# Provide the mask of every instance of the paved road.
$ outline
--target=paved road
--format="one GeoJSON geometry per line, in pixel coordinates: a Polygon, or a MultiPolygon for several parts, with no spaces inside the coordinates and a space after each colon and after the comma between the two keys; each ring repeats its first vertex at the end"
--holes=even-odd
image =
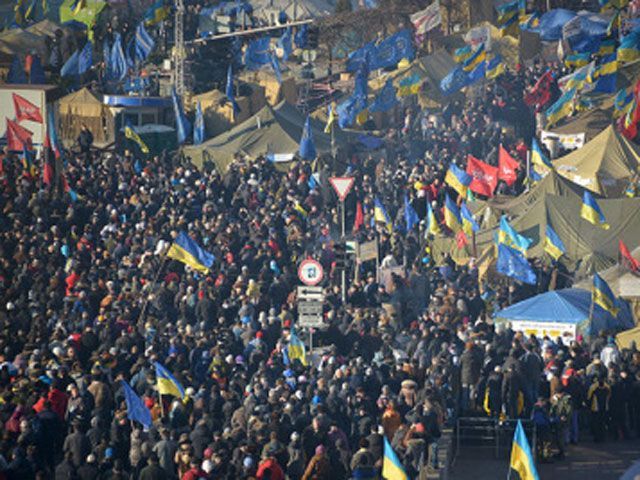
{"type": "MultiPolygon", "coordinates": [[[[589,480],[593,479],[602,480],[618,480],[621,475],[631,464],[640,459],[640,440],[622,442],[608,442],[604,444],[596,444],[587,442],[574,446],[570,446],[566,459],[548,464],[538,464],[538,471],[541,480],[589,480]]],[[[492,451],[484,449],[472,449],[462,453],[456,460],[451,475],[451,480],[499,480],[507,478],[508,470],[508,457],[496,461],[492,451]]],[[[512,480],[516,479],[517,475],[513,475],[512,480]]]]}

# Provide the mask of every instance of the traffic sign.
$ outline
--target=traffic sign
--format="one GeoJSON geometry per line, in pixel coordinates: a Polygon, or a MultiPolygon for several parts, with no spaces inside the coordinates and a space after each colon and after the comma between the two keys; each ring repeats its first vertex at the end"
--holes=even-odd
{"type": "Polygon", "coordinates": [[[298,274],[300,281],[304,284],[308,286],[314,286],[319,284],[323,279],[324,273],[323,268],[321,264],[315,260],[311,259],[306,259],[301,262],[298,270],[298,274]]]}
{"type": "Polygon", "coordinates": [[[297,286],[297,297],[299,301],[323,301],[324,297],[323,288],[319,286],[297,286]]]}
{"type": "Polygon", "coordinates": [[[325,327],[323,321],[322,316],[310,315],[312,316],[304,315],[299,315],[297,325],[302,328],[321,328],[325,327]]]}
{"type": "Polygon", "coordinates": [[[322,302],[314,301],[302,301],[298,303],[298,310],[299,314],[308,315],[322,315],[323,307],[322,302]]]}
{"type": "Polygon", "coordinates": [[[334,189],[340,201],[342,202],[345,200],[353,185],[356,178],[350,177],[332,177],[328,179],[330,183],[334,189]]]}

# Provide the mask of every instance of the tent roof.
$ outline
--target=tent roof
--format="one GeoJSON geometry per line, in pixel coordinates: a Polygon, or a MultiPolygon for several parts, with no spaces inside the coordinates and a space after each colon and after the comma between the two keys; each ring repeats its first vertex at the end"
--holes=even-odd
{"type": "Polygon", "coordinates": [[[101,116],[104,108],[102,102],[90,91],[85,87],[64,97],[59,100],[59,109],[61,114],[70,114],[88,117],[97,117],[101,116]]]}
{"type": "Polygon", "coordinates": [[[624,303],[618,300],[616,303],[620,310],[618,317],[614,318],[599,306],[595,305],[591,313],[591,291],[582,289],[572,288],[546,292],[519,302],[496,313],[495,318],[512,321],[550,322],[576,325],[583,332],[590,336],[598,334],[601,330],[612,330],[624,328],[628,328],[633,325],[633,321],[624,303]]]}
{"type": "MultiPolygon", "coordinates": [[[[615,265],[597,273],[606,281],[615,295],[627,299],[635,299],[640,298],[640,277],[635,275],[626,268],[620,265],[620,263],[616,263],[615,265]]],[[[588,289],[591,288],[591,279],[587,278],[575,284],[575,287],[588,289]]],[[[640,246],[630,253],[635,259],[640,260],[640,246]]]]}
{"type": "MultiPolygon", "coordinates": [[[[297,153],[305,119],[304,115],[292,105],[284,101],[273,107],[266,105],[253,116],[226,132],[200,145],[185,147],[183,152],[191,158],[194,164],[200,168],[206,161],[213,161],[219,170],[224,173],[232,162],[237,154],[242,154],[252,159],[268,153],[297,153]]],[[[331,148],[331,140],[329,135],[324,132],[324,124],[312,117],[311,122],[315,146],[319,153],[329,152],[331,148]]],[[[336,131],[334,135],[337,145],[343,144],[348,140],[344,132],[336,131]]]]}
{"type": "Polygon", "coordinates": [[[26,29],[29,32],[37,35],[54,36],[57,30],[62,30],[63,32],[68,29],[64,26],[59,25],[51,20],[45,19],[41,21],[31,25],[26,29]]]}
{"type": "Polygon", "coordinates": [[[602,132],[581,148],[553,162],[560,175],[596,193],[609,197],[619,196],[624,190],[637,171],[640,163],[640,148],[621,135],[611,124],[602,132]]]}
{"type": "MultiPolygon", "coordinates": [[[[616,342],[619,348],[624,349],[629,348],[632,341],[635,341],[638,347],[640,344],[640,326],[636,326],[628,330],[621,332],[616,335],[616,342]]],[[[640,472],[640,468],[638,468],[639,473],[640,472]]]]}
{"type": "MultiPolygon", "coordinates": [[[[532,239],[532,244],[527,253],[528,258],[544,256],[544,241],[547,222],[550,222],[556,232],[565,245],[566,253],[562,258],[563,262],[584,274],[602,270],[611,266],[615,263],[618,253],[618,239],[622,239],[627,245],[640,245],[640,199],[635,198],[605,199],[600,200],[599,204],[611,228],[607,230],[596,227],[580,217],[581,199],[578,195],[564,196],[545,194],[534,203],[519,212],[509,222],[521,234],[532,239]]],[[[453,258],[460,260],[471,256],[471,246],[459,250],[454,239],[450,237],[436,237],[433,243],[434,254],[439,258],[448,252],[453,258]]],[[[476,233],[477,252],[481,252],[494,243],[498,225],[492,225],[476,233]]]]}
{"type": "Polygon", "coordinates": [[[45,37],[41,35],[25,30],[19,29],[11,29],[0,34],[0,52],[14,55],[18,54],[25,55],[34,51],[38,52],[42,56],[45,50],[45,37]]]}
{"type": "Polygon", "coordinates": [[[590,141],[612,124],[613,106],[613,96],[603,102],[603,104],[593,109],[586,110],[580,113],[573,119],[569,122],[559,127],[552,130],[554,133],[567,134],[574,134],[585,133],[586,141],[590,141]]]}

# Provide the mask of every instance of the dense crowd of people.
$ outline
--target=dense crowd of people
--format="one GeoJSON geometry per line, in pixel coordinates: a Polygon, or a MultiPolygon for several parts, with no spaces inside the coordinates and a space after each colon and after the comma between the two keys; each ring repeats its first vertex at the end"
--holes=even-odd
{"type": "MultiPolygon", "coordinates": [[[[16,154],[5,153],[0,171],[0,412],[0,476],[9,479],[248,479],[269,480],[379,479],[385,437],[397,453],[411,479],[424,468],[439,469],[438,447],[442,432],[460,416],[531,419],[538,430],[537,454],[544,460],[565,455],[566,446],[590,435],[595,441],[640,437],[640,352],[635,347],[621,352],[607,332],[588,342],[579,336],[574,341],[530,336],[493,323],[491,312],[549,288],[553,270],[562,266],[535,260],[539,282],[534,286],[503,282],[481,285],[474,261],[462,267],[448,258],[436,266],[421,229],[405,230],[403,212],[405,195],[424,223],[430,203],[440,224],[445,193],[455,194],[443,181],[451,163],[464,167],[468,153],[496,165],[500,144],[524,165],[535,124],[535,111],[523,103],[524,94],[549,66],[538,63],[506,73],[470,100],[453,102],[436,115],[407,101],[402,122],[387,135],[384,153],[357,153],[345,164],[320,159],[320,182],[311,181],[312,165],[304,161],[282,174],[267,159],[234,163],[226,174],[197,170],[185,159],[164,154],[146,159],[134,152],[95,153],[88,129],[81,134],[79,152],[65,151],[64,181],[73,187],[73,195],[24,171],[16,154]],[[376,240],[383,265],[405,268],[383,283],[371,263],[350,262],[346,299],[341,296],[335,246],[340,241],[338,204],[326,178],[347,172],[357,180],[346,202],[348,227],[354,224],[358,202],[365,215],[354,236],[357,241],[376,240]],[[319,260],[325,270],[324,328],[314,332],[315,349],[306,351],[306,361],[289,359],[285,352],[297,321],[297,265],[308,256],[319,260]],[[207,274],[165,257],[168,248],[182,230],[217,259],[207,274]],[[122,380],[127,381],[152,413],[153,425],[149,430],[128,418],[122,380]],[[154,362],[162,363],[185,388],[184,399],[158,393],[154,362]],[[386,207],[395,228],[374,221],[375,198],[386,207]]],[[[516,195],[523,191],[527,175],[522,169],[514,185],[499,184],[500,193],[516,195]]],[[[296,328],[296,334],[306,340],[305,329],[296,328]]]]}

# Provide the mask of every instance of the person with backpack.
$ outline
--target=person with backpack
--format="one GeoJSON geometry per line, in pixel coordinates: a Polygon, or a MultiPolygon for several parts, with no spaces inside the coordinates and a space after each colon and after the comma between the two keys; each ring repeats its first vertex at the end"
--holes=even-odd
{"type": "Polygon", "coordinates": [[[551,398],[551,402],[550,413],[555,441],[558,449],[558,458],[563,458],[565,454],[565,446],[568,442],[569,438],[569,431],[573,414],[573,400],[569,394],[565,392],[563,385],[557,388],[555,393],[551,398]]]}

